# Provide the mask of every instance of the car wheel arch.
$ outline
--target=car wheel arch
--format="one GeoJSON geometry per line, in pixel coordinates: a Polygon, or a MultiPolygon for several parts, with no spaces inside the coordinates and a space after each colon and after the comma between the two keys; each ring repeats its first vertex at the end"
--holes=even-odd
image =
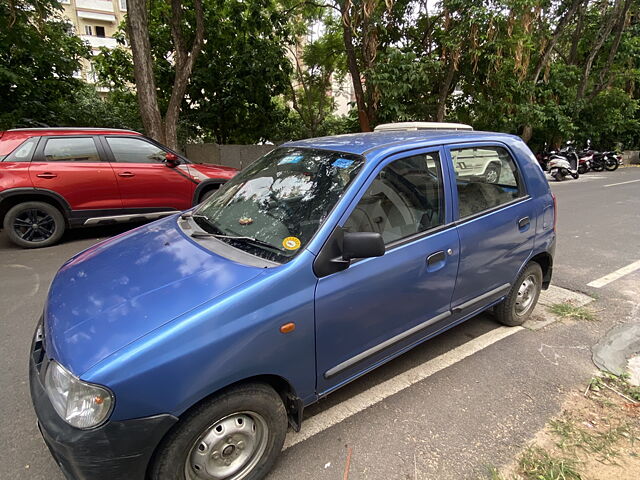
{"type": "Polygon", "coordinates": [[[14,191],[5,191],[0,194],[0,225],[2,225],[5,216],[12,207],[21,203],[33,201],[38,201],[47,203],[58,209],[63,215],[67,228],[69,225],[69,215],[71,208],[64,198],[57,194],[46,190],[30,189],[21,189],[14,191]]]}
{"type": "Polygon", "coordinates": [[[212,190],[216,190],[220,188],[227,180],[215,179],[211,179],[209,180],[205,180],[199,183],[194,192],[193,198],[192,202],[194,206],[200,203],[203,195],[212,190]]]}

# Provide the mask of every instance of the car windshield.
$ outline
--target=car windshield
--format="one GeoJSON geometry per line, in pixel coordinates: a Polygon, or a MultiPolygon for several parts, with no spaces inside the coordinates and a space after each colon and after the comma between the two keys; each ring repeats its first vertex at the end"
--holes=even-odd
{"type": "Polygon", "coordinates": [[[236,247],[266,259],[283,263],[295,256],[311,239],[361,168],[364,159],[357,155],[323,150],[294,148],[278,148],[256,161],[228,182],[193,213],[193,218],[201,228],[236,247]]]}

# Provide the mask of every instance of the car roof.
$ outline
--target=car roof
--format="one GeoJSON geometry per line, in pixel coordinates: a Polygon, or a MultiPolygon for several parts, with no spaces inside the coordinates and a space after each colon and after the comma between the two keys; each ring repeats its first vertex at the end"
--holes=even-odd
{"type": "Polygon", "coordinates": [[[140,133],[132,130],[109,128],[66,127],[42,127],[40,128],[20,128],[4,131],[0,131],[0,155],[6,155],[28,138],[36,136],[71,135],[85,135],[89,134],[96,135],[143,135],[140,133]]]}
{"type": "Polygon", "coordinates": [[[338,151],[362,155],[366,155],[376,151],[393,147],[404,149],[414,147],[419,147],[449,143],[459,143],[479,141],[504,140],[512,140],[519,137],[508,134],[492,132],[478,131],[432,130],[419,130],[415,131],[383,131],[340,135],[307,139],[303,140],[288,142],[281,146],[286,147],[294,147],[313,148],[338,151]]]}

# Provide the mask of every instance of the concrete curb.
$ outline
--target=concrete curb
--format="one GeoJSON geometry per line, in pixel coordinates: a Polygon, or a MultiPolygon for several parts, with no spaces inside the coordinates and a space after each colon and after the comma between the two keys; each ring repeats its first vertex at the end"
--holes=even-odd
{"type": "Polygon", "coordinates": [[[580,307],[586,305],[594,301],[593,297],[552,285],[548,290],[541,292],[538,304],[531,317],[523,325],[523,327],[532,330],[539,330],[561,319],[549,312],[548,307],[558,303],[570,302],[573,306],[580,307]]]}

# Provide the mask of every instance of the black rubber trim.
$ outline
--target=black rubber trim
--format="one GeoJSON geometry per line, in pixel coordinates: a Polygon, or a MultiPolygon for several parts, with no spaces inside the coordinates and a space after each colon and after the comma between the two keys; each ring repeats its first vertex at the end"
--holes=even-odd
{"type": "Polygon", "coordinates": [[[499,296],[499,295],[507,292],[510,288],[511,284],[507,283],[491,290],[481,295],[461,304],[460,304],[452,309],[453,313],[458,313],[474,305],[492,297],[499,296]]]}
{"type": "Polygon", "coordinates": [[[0,203],[4,200],[13,196],[26,194],[47,196],[58,201],[65,211],[63,213],[69,214],[71,212],[71,208],[67,201],[62,196],[55,192],[50,190],[32,187],[19,187],[21,188],[8,189],[0,192],[0,203]]]}
{"type": "Polygon", "coordinates": [[[324,373],[324,377],[328,379],[373,355],[378,353],[407,338],[417,333],[434,324],[451,316],[451,312],[447,311],[434,317],[383,342],[331,368],[324,373]]]}

